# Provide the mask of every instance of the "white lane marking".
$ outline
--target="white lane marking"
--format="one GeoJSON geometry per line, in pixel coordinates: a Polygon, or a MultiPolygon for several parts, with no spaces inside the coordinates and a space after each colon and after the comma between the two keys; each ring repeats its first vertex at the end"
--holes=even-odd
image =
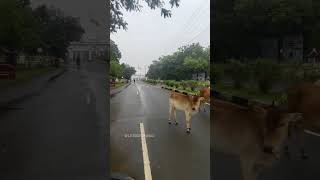
{"type": "Polygon", "coordinates": [[[304,132],[309,134],[312,135],[319,137],[320,137],[320,134],[313,132],[309,130],[306,130],[305,128],[304,132]]]}
{"type": "Polygon", "coordinates": [[[152,180],[152,178],[150,164],[148,153],[148,151],[146,141],[145,135],[144,124],[142,123],[140,123],[141,138],[142,148],[143,156],[144,168],[145,180],[152,180]]]}

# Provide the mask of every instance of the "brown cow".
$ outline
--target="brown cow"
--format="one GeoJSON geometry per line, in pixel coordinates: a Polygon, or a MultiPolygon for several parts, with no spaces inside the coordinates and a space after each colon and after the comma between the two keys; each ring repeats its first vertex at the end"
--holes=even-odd
{"type": "Polygon", "coordinates": [[[193,115],[199,112],[200,102],[205,99],[202,97],[185,95],[180,93],[172,92],[169,98],[169,124],[171,124],[172,113],[174,115],[175,123],[177,126],[176,111],[177,110],[181,110],[185,112],[186,124],[187,129],[187,133],[190,133],[191,128],[190,126],[190,122],[193,115]]]}
{"type": "MultiPolygon", "coordinates": [[[[320,133],[320,108],[319,110],[320,104],[320,86],[315,84],[309,83],[302,83],[292,87],[288,89],[288,112],[298,112],[303,114],[303,120],[298,123],[293,124],[292,129],[296,133],[298,140],[302,141],[301,140],[304,130],[310,130],[317,133],[320,133]]],[[[308,158],[302,145],[301,147],[300,148],[301,154],[303,159],[308,158]]],[[[288,146],[286,146],[286,153],[290,159],[290,155],[288,150],[288,146]]],[[[303,145],[301,142],[298,144],[303,145]]],[[[290,136],[292,134],[292,133],[288,135],[290,136]]]]}
{"type": "Polygon", "coordinates": [[[213,109],[213,115],[211,127],[213,148],[218,151],[239,156],[244,180],[255,180],[260,170],[265,167],[270,166],[274,160],[279,159],[281,146],[287,137],[287,133],[289,121],[295,121],[301,118],[301,114],[297,113],[287,113],[282,111],[275,107],[269,107],[263,108],[251,106],[252,107],[243,107],[222,101],[218,100],[214,100],[211,105],[213,109]]]}
{"type": "Polygon", "coordinates": [[[210,87],[206,87],[200,90],[200,97],[204,97],[204,101],[201,101],[201,102],[200,106],[203,106],[204,113],[205,111],[204,102],[206,101],[210,102],[210,87]]]}

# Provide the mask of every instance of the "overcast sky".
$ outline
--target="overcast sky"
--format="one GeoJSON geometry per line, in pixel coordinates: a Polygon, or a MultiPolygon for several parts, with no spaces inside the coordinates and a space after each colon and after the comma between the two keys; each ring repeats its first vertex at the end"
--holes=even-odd
{"type": "Polygon", "coordinates": [[[181,0],[181,4],[179,8],[175,8],[172,10],[173,14],[171,18],[164,18],[160,16],[160,9],[152,10],[145,6],[144,7],[141,12],[125,12],[124,17],[128,24],[128,31],[121,30],[116,33],[111,34],[111,39],[115,41],[119,48],[122,54],[121,62],[123,62],[135,67],[138,71],[144,74],[145,70],[144,68],[152,63],[153,60],[157,60],[161,56],[170,54],[177,50],[177,48],[190,43],[198,42],[203,46],[207,47],[210,43],[210,0],[181,0]],[[138,70],[138,65],[142,69],[138,70]]]}

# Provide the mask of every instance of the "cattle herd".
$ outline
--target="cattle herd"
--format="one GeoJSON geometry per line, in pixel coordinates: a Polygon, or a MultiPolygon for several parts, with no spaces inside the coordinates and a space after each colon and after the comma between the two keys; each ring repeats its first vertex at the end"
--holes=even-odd
{"type": "MultiPolygon", "coordinates": [[[[211,105],[212,114],[211,139],[211,147],[216,151],[236,155],[240,158],[241,167],[244,180],[255,180],[262,169],[272,165],[274,161],[279,159],[283,148],[288,158],[290,158],[289,147],[286,143],[295,135],[301,140],[302,134],[306,129],[316,133],[320,133],[320,123],[319,119],[320,115],[320,83],[302,83],[289,88],[287,92],[287,102],[286,106],[275,106],[274,104],[266,107],[262,107],[254,105],[244,106],[213,98],[211,105]]],[[[300,145],[301,157],[305,159],[307,155],[303,147],[302,141],[298,141],[300,145]]]]}

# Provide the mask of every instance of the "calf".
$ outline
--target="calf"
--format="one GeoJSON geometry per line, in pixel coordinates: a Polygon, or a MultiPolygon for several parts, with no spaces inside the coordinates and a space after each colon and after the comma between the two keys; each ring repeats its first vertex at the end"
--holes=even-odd
{"type": "Polygon", "coordinates": [[[199,106],[203,106],[204,113],[205,111],[204,102],[205,101],[209,101],[210,103],[210,87],[206,87],[200,90],[200,97],[203,97],[204,98],[204,101],[203,101],[201,101],[201,105],[199,106]]]}
{"type": "MultiPolygon", "coordinates": [[[[303,119],[298,122],[293,124],[291,129],[293,133],[289,134],[289,138],[294,132],[297,136],[299,145],[301,146],[300,149],[302,159],[306,159],[307,155],[302,144],[301,139],[305,129],[310,130],[317,133],[320,133],[320,113],[319,109],[320,105],[320,86],[316,84],[308,83],[302,83],[292,87],[288,89],[288,112],[295,112],[302,113],[303,119]]],[[[290,158],[289,149],[286,145],[286,153],[289,159],[290,158]]]]}
{"type": "Polygon", "coordinates": [[[171,119],[173,114],[174,115],[175,123],[177,126],[176,111],[177,109],[185,112],[186,124],[187,129],[187,133],[190,133],[191,128],[190,125],[191,122],[190,122],[193,115],[199,112],[200,102],[205,99],[203,97],[193,96],[186,95],[174,92],[172,92],[169,98],[169,124],[171,124],[171,119]]]}
{"type": "Polygon", "coordinates": [[[301,118],[301,114],[297,113],[288,114],[275,107],[269,107],[263,108],[251,106],[249,107],[243,107],[222,101],[218,100],[213,100],[211,106],[213,109],[213,115],[211,127],[211,133],[213,149],[222,152],[239,156],[244,180],[254,180],[257,178],[259,171],[263,168],[271,165],[274,160],[279,159],[280,153],[280,149],[287,136],[288,125],[289,121],[294,121],[301,118]]]}

